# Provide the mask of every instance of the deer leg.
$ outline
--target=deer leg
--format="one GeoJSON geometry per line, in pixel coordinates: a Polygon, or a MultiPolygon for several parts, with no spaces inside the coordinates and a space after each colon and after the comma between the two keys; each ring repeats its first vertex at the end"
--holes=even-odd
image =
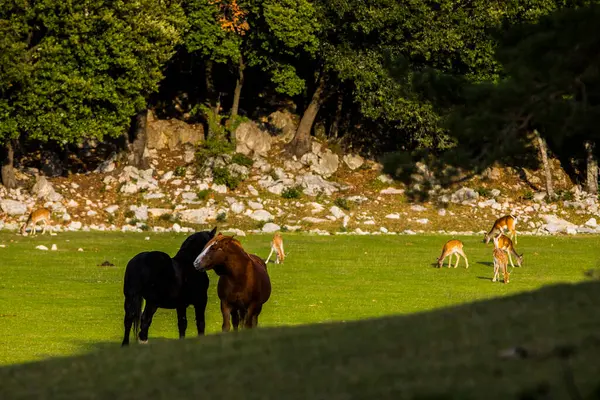
{"type": "Polygon", "coordinates": [[[468,260],[463,250],[461,248],[458,252],[464,259],[466,264],[466,267],[468,270],[469,266],[468,260]]]}
{"type": "Polygon", "coordinates": [[[47,221],[45,220],[43,220],[44,223],[42,231],[42,235],[45,234],[47,226],[47,221]]]}
{"type": "Polygon", "coordinates": [[[272,246],[271,249],[271,250],[267,259],[265,263],[266,264],[268,264],[269,260],[272,255],[274,250],[272,246]]]}
{"type": "Polygon", "coordinates": [[[457,268],[458,264],[459,264],[460,258],[459,254],[456,254],[455,252],[456,260],[456,264],[455,262],[454,268],[457,268]]]}
{"type": "Polygon", "coordinates": [[[178,322],[179,338],[181,339],[185,338],[185,334],[187,327],[188,324],[187,319],[186,307],[182,306],[177,308],[177,316],[178,322]]]}
{"type": "Polygon", "coordinates": [[[513,268],[514,268],[514,264],[511,256],[511,252],[509,250],[508,254],[508,258],[512,267],[513,268]]]}
{"type": "Polygon", "coordinates": [[[498,272],[498,264],[496,260],[494,260],[494,273],[493,277],[492,282],[496,282],[496,280],[498,272]]]}

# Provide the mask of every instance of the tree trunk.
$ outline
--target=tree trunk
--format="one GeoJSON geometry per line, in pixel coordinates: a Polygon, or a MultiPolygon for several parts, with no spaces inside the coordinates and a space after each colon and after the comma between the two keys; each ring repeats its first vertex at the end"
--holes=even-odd
{"type": "Polygon", "coordinates": [[[133,119],[132,127],[130,137],[131,147],[130,145],[131,153],[129,160],[130,164],[141,169],[145,169],[149,167],[149,161],[147,155],[147,126],[148,110],[147,108],[138,112],[133,119]]]}
{"type": "Polygon", "coordinates": [[[17,184],[14,171],[14,149],[13,145],[12,140],[8,140],[4,146],[2,160],[1,176],[2,180],[2,184],[8,189],[12,189],[17,187],[17,184]]]}
{"type": "Polygon", "coordinates": [[[242,57],[240,54],[238,72],[238,76],[235,87],[232,106],[230,116],[231,120],[237,117],[239,110],[239,106],[242,88],[244,83],[244,73],[245,65],[242,57]]]}
{"type": "Polygon", "coordinates": [[[323,94],[325,87],[325,74],[321,73],[318,80],[316,88],[309,105],[305,111],[302,117],[294,137],[290,143],[286,147],[288,152],[299,157],[307,153],[311,148],[310,135],[312,126],[321,105],[323,98],[323,94]]]}
{"type": "Polygon", "coordinates": [[[594,155],[595,143],[589,140],[584,143],[586,152],[587,158],[586,156],[587,161],[586,170],[587,175],[586,184],[586,191],[591,194],[598,194],[598,162],[594,155]]]}
{"type": "Polygon", "coordinates": [[[343,100],[344,96],[342,91],[340,90],[338,93],[335,115],[330,130],[330,137],[337,138],[339,133],[339,127],[341,120],[342,116],[343,104],[343,100]]]}
{"type": "Polygon", "coordinates": [[[545,139],[540,135],[536,128],[533,132],[537,142],[540,155],[542,163],[544,170],[546,181],[546,188],[547,194],[549,198],[554,198],[554,193],[552,179],[552,175],[547,155],[547,147],[545,139]]]}
{"type": "Polygon", "coordinates": [[[207,137],[212,137],[215,129],[213,128],[215,124],[218,124],[218,120],[219,106],[215,93],[213,78],[213,63],[211,60],[207,60],[205,64],[205,81],[207,93],[207,98],[209,102],[209,114],[207,117],[208,122],[207,137]]]}

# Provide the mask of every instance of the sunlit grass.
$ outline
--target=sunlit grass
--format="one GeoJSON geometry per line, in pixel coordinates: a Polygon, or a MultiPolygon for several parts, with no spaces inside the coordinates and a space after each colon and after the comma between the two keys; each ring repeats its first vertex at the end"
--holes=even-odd
{"type": "MultiPolygon", "coordinates": [[[[284,234],[287,257],[284,265],[268,264],[274,290],[260,317],[260,327],[279,326],[355,320],[388,315],[415,313],[477,300],[529,291],[555,282],[577,282],[584,279],[584,271],[597,265],[599,257],[599,237],[519,237],[518,251],[525,253],[524,266],[513,271],[510,284],[491,283],[491,245],[485,246],[479,237],[462,237],[471,266],[467,271],[462,263],[457,269],[437,269],[432,266],[448,236],[313,236],[298,234],[284,234]]],[[[118,345],[122,337],[123,300],[122,279],[126,261],[142,250],[163,250],[173,256],[187,235],[181,234],[65,233],[52,237],[23,237],[3,231],[0,235],[0,261],[0,364],[12,364],[54,356],[64,356],[90,351],[97,343],[112,342],[118,345]],[[59,247],[57,252],[35,250],[36,245],[43,244],[49,247],[54,243],[59,247]],[[97,266],[106,260],[112,262],[116,267],[97,266]]],[[[150,339],[177,337],[175,311],[160,309],[156,315],[150,330],[150,339]]],[[[221,320],[216,293],[216,276],[211,273],[207,314],[207,330],[209,334],[220,331],[221,320]]],[[[268,256],[270,236],[256,235],[240,238],[247,250],[264,257],[268,256]]],[[[188,309],[188,336],[195,336],[192,311],[188,309]]]]}

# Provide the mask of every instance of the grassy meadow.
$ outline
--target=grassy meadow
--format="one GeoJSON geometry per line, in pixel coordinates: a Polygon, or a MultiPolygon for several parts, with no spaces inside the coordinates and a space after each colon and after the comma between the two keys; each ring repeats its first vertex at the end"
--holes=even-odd
{"type": "MultiPolygon", "coordinates": [[[[479,236],[462,237],[470,264],[468,271],[462,262],[457,269],[439,269],[432,267],[447,237],[430,235],[404,236],[313,236],[287,233],[284,237],[288,257],[284,265],[268,264],[274,291],[260,318],[260,326],[269,327],[357,320],[391,315],[417,313],[458,304],[534,290],[548,284],[563,282],[570,283],[585,280],[584,271],[597,266],[600,256],[598,237],[520,237],[517,250],[524,253],[524,266],[513,270],[510,284],[492,283],[491,245],[484,245],[479,236]]],[[[4,231],[0,235],[0,260],[0,365],[20,363],[56,356],[65,356],[88,352],[99,345],[118,346],[122,337],[123,300],[122,283],[124,269],[129,259],[140,251],[161,249],[173,256],[187,234],[62,233],[57,236],[23,237],[4,231]],[[55,242],[59,251],[41,251],[34,248],[40,244],[50,247],[55,242]],[[104,261],[110,261],[115,267],[98,266],[104,261]]],[[[175,310],[158,309],[150,329],[150,341],[160,338],[177,338],[175,310]]],[[[216,292],[216,276],[211,271],[207,317],[207,333],[220,332],[221,319],[216,292]]],[[[239,238],[247,250],[264,257],[268,256],[270,235],[254,235],[239,238]]],[[[196,336],[192,310],[188,308],[188,337],[196,336]]]]}

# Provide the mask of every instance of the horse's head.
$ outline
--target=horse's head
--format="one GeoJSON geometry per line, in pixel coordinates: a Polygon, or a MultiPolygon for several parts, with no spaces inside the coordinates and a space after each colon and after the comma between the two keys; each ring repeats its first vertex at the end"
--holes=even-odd
{"type": "Polygon", "coordinates": [[[208,231],[198,232],[191,235],[187,238],[181,246],[175,258],[182,262],[189,265],[196,259],[199,254],[209,241],[215,237],[216,230],[216,226],[212,231],[208,231]]]}
{"type": "Polygon", "coordinates": [[[203,271],[209,270],[218,265],[224,265],[229,246],[234,241],[233,236],[225,236],[219,233],[208,242],[202,251],[194,261],[194,266],[196,270],[203,271]]]}

